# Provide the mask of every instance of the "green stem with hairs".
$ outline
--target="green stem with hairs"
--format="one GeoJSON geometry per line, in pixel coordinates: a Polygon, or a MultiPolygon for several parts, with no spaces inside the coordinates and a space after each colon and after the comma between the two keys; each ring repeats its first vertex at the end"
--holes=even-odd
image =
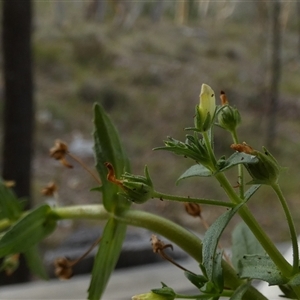
{"type": "Polygon", "coordinates": [[[182,202],[189,202],[201,204],[218,206],[229,207],[233,207],[236,205],[235,204],[231,202],[227,202],[209,199],[200,198],[184,197],[172,195],[167,194],[155,191],[154,192],[154,197],[163,200],[175,201],[182,202]]]}
{"type": "MultiPolygon", "coordinates": [[[[244,165],[240,164],[238,166],[238,176],[239,194],[241,199],[244,199],[244,171],[243,166],[244,165]]],[[[231,132],[232,138],[235,144],[238,144],[239,142],[236,130],[235,130],[231,132]]]]}
{"type": "Polygon", "coordinates": [[[293,274],[295,274],[299,272],[299,251],[298,246],[297,235],[295,227],[292,216],[284,196],[278,183],[271,184],[273,189],[277,195],[283,208],[287,221],[289,227],[292,245],[293,253],[293,274]]]}
{"type": "Polygon", "coordinates": [[[211,166],[211,171],[214,172],[216,171],[216,167],[217,161],[214,154],[212,147],[212,144],[210,139],[209,136],[208,132],[202,132],[202,135],[206,145],[206,147],[208,151],[209,156],[211,160],[212,165],[211,166]]]}

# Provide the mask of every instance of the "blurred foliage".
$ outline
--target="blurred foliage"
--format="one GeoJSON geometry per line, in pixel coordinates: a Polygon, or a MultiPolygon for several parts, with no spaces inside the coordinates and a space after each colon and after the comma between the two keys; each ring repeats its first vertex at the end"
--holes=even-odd
{"type": "MultiPolygon", "coordinates": [[[[190,125],[198,99],[201,83],[206,82],[220,90],[225,90],[231,104],[237,106],[241,112],[243,121],[241,131],[245,134],[242,139],[258,149],[264,142],[267,102],[269,59],[268,13],[264,14],[251,2],[238,4],[234,12],[226,15],[226,4],[217,8],[217,3],[212,3],[205,14],[201,11],[189,21],[182,25],[176,24],[176,7],[171,2],[166,4],[161,21],[153,24],[149,16],[153,3],[148,3],[130,28],[126,29],[114,21],[114,10],[109,6],[103,23],[86,19],[87,2],[68,3],[62,12],[62,17],[58,23],[55,2],[45,2],[35,1],[35,26],[33,47],[36,65],[36,92],[38,129],[36,135],[35,190],[37,196],[40,188],[49,180],[49,174],[58,174],[57,166],[49,162],[47,149],[55,138],[60,138],[72,143],[79,135],[86,139],[91,139],[92,124],[91,120],[92,102],[99,101],[106,107],[119,130],[135,173],[142,173],[145,161],[159,188],[177,189],[179,194],[193,196],[192,191],[201,192],[203,197],[222,197],[219,190],[212,187],[204,180],[202,184],[193,181],[174,187],[176,175],[188,167],[188,162],[183,161],[181,165],[172,163],[179,158],[166,153],[153,153],[150,149],[162,145],[162,140],[172,133],[176,139],[185,136],[183,128],[190,125]],[[174,166],[165,170],[157,158],[165,161],[165,165],[174,166]]],[[[281,165],[288,167],[287,175],[282,177],[282,186],[292,206],[297,207],[298,195],[297,191],[298,171],[295,167],[300,164],[298,153],[300,129],[297,123],[300,113],[298,101],[300,91],[298,78],[300,66],[298,48],[297,18],[291,2],[283,38],[283,73],[281,86],[279,128],[276,154],[281,165]]],[[[83,192],[83,187],[93,185],[84,174],[66,172],[56,178],[68,182],[66,190],[61,194],[62,201],[76,203],[78,198],[87,197],[83,192]]],[[[269,202],[267,193],[262,190],[262,203],[250,203],[259,218],[270,231],[281,210],[269,202]],[[259,205],[274,207],[274,214],[268,216],[260,214],[259,205]]],[[[158,210],[165,215],[171,215],[176,221],[192,223],[183,216],[182,206],[158,202],[155,208],[152,204],[149,210],[158,210]]],[[[219,143],[215,145],[217,151],[231,153],[228,137],[222,136],[219,143]]],[[[282,240],[288,232],[283,227],[281,233],[274,233],[275,237],[282,240]]],[[[203,209],[208,219],[213,219],[217,214],[203,209]]],[[[92,156],[87,156],[86,160],[92,164],[92,156]]],[[[89,195],[88,201],[93,202],[94,195],[89,195]]],[[[233,176],[232,185],[237,181],[233,176]]]]}

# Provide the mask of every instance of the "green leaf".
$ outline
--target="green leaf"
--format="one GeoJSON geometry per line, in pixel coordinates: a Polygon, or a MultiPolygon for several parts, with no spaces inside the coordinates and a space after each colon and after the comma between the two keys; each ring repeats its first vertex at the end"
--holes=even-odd
{"type": "Polygon", "coordinates": [[[5,186],[4,182],[0,180],[0,219],[3,218],[7,218],[11,220],[16,220],[20,217],[22,210],[22,206],[13,191],[5,186]]]}
{"type": "Polygon", "coordinates": [[[192,177],[208,177],[212,176],[212,172],[208,169],[202,165],[200,164],[198,164],[191,167],[182,174],[177,180],[176,184],[178,184],[181,180],[192,177]]]}
{"type": "Polygon", "coordinates": [[[206,283],[207,282],[207,278],[205,276],[201,275],[197,275],[191,272],[187,271],[185,271],[184,274],[189,281],[199,289],[203,287],[206,283]]]}
{"type": "Polygon", "coordinates": [[[231,155],[228,159],[223,162],[222,161],[222,166],[219,170],[219,172],[222,172],[227,170],[239,164],[251,164],[256,163],[258,162],[258,158],[252,155],[247,154],[242,152],[235,152],[235,153],[231,155]]]}
{"type": "Polygon", "coordinates": [[[43,262],[39,252],[37,246],[33,246],[24,252],[24,254],[26,261],[27,264],[32,273],[39,277],[40,278],[45,280],[49,279],[48,276],[47,272],[43,264],[43,262]]]}
{"type": "Polygon", "coordinates": [[[268,256],[260,255],[245,255],[240,259],[238,268],[239,270],[239,275],[241,278],[258,279],[265,281],[269,283],[269,285],[277,285],[286,284],[287,280],[281,273],[272,260],[268,256]]]}
{"type": "Polygon", "coordinates": [[[91,188],[90,191],[92,192],[97,191],[98,192],[102,192],[102,186],[96,186],[98,187],[91,188]]]}
{"type": "MultiPolygon", "coordinates": [[[[217,246],[219,242],[221,235],[229,222],[238,210],[244,203],[244,202],[240,204],[229,210],[219,217],[210,227],[206,232],[204,236],[203,243],[203,265],[206,271],[208,279],[212,281],[216,278],[219,278],[220,274],[215,274],[215,272],[219,272],[219,269],[216,269],[217,264],[216,266],[215,259],[217,246]]],[[[214,281],[215,284],[219,284],[218,281],[214,281]]]]}
{"type": "Polygon", "coordinates": [[[244,295],[250,286],[250,282],[247,282],[243,284],[238,287],[230,298],[230,300],[242,300],[244,295]]]}
{"type": "Polygon", "coordinates": [[[214,257],[213,262],[213,269],[211,281],[215,284],[217,290],[221,292],[223,289],[224,281],[223,277],[222,262],[223,252],[219,251],[218,250],[214,257]]]}
{"type": "Polygon", "coordinates": [[[284,296],[280,296],[283,298],[293,299],[297,299],[297,296],[293,290],[291,286],[285,285],[279,285],[280,290],[283,292],[284,296]]]}
{"type": "Polygon", "coordinates": [[[51,208],[47,205],[42,205],[31,212],[22,218],[9,229],[4,235],[0,241],[0,257],[15,253],[24,252],[37,243],[53,232],[56,226],[56,222],[48,217],[50,211],[51,213],[51,208]]]}
{"type": "Polygon", "coordinates": [[[300,274],[298,273],[287,283],[291,286],[299,286],[300,284],[300,274]]]}
{"type": "Polygon", "coordinates": [[[252,255],[257,254],[262,255],[266,254],[263,248],[258,241],[246,224],[244,222],[240,222],[235,228],[232,233],[232,262],[233,264],[237,269],[239,260],[243,258],[244,255],[252,255]]]}
{"type": "Polygon", "coordinates": [[[244,196],[245,200],[248,201],[253,195],[261,186],[260,184],[255,184],[257,185],[252,185],[246,192],[244,196]]]}
{"type": "Polygon", "coordinates": [[[102,107],[97,103],[94,107],[94,120],[95,130],[94,134],[96,167],[102,182],[103,204],[107,211],[111,212],[118,206],[128,207],[131,203],[118,195],[119,187],[107,180],[107,169],[104,164],[108,162],[112,164],[114,168],[116,177],[120,178],[125,171],[130,172],[130,168],[128,159],[124,152],[116,129],[102,107]]]}
{"type": "Polygon", "coordinates": [[[107,223],[104,230],[103,234],[96,257],[94,263],[92,273],[92,277],[88,291],[88,300],[96,300],[100,299],[103,293],[108,282],[110,276],[116,265],[122,247],[122,243],[125,237],[126,231],[126,225],[117,221],[114,219],[110,219],[107,223]]]}
{"type": "Polygon", "coordinates": [[[176,294],[173,289],[169,287],[162,282],[162,288],[154,289],[151,290],[153,293],[158,295],[162,296],[164,300],[174,300],[176,298],[176,294]]]}

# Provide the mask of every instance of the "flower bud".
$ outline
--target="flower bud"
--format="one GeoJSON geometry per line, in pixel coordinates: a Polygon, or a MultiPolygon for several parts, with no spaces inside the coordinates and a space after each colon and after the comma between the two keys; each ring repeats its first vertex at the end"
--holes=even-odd
{"type": "Polygon", "coordinates": [[[134,175],[129,173],[126,173],[122,175],[122,180],[121,180],[123,192],[122,195],[124,196],[130,201],[141,204],[154,197],[154,191],[152,181],[148,172],[148,170],[146,166],[144,172],[145,176],[134,175]]]}
{"type": "Polygon", "coordinates": [[[202,84],[200,95],[200,102],[198,106],[196,108],[196,116],[195,125],[197,129],[203,132],[209,130],[212,126],[216,108],[215,94],[211,87],[205,84],[202,84]]]}
{"type": "Polygon", "coordinates": [[[272,185],[273,183],[277,183],[280,173],[281,168],[276,160],[267,149],[263,147],[263,152],[256,151],[255,155],[259,160],[260,161],[256,164],[249,164],[246,166],[248,171],[252,177],[254,182],[257,183],[272,185]]]}
{"type": "Polygon", "coordinates": [[[252,155],[256,156],[259,162],[252,164],[244,164],[253,179],[251,183],[260,184],[264,184],[271,185],[277,182],[279,177],[281,168],[278,163],[276,159],[272,155],[264,146],[262,152],[255,150],[251,147],[245,143],[241,144],[235,144],[231,145],[231,148],[239,152],[243,152],[252,155]]]}
{"type": "Polygon", "coordinates": [[[149,292],[149,293],[137,295],[132,297],[132,300],[172,300],[176,298],[173,296],[161,295],[151,292],[149,292]]]}
{"type": "Polygon", "coordinates": [[[226,96],[224,92],[222,93],[220,97],[222,102],[223,107],[219,110],[218,117],[218,125],[226,130],[230,132],[234,132],[238,125],[239,125],[241,121],[241,117],[239,112],[236,108],[229,105],[228,106],[228,101],[226,96]]]}

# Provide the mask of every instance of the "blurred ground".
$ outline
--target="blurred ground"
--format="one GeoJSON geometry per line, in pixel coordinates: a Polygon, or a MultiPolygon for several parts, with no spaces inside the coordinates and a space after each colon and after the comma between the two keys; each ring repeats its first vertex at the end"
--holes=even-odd
{"type": "MultiPolygon", "coordinates": [[[[49,158],[48,151],[57,137],[71,144],[71,149],[89,166],[94,167],[92,151],[92,107],[94,102],[100,102],[110,114],[118,129],[132,163],[134,173],[142,174],[144,165],[148,166],[158,191],[187,196],[194,196],[217,199],[226,199],[217,183],[210,179],[190,180],[182,183],[177,187],[174,182],[193,162],[165,152],[152,151],[153,147],[161,146],[164,139],[169,135],[184,140],[184,127],[193,126],[194,107],[198,102],[200,87],[203,82],[211,85],[217,94],[221,89],[225,91],[231,104],[236,105],[241,111],[243,123],[239,131],[241,140],[259,149],[264,143],[267,105],[267,94],[269,75],[269,23],[249,8],[248,15],[246,2],[241,12],[220,20],[211,15],[184,25],[178,25],[169,17],[165,17],[157,24],[142,15],[128,31],[114,25],[110,20],[103,23],[89,22],[77,18],[79,12],[75,10],[73,15],[59,26],[55,22],[51,4],[37,1],[34,35],[35,72],[37,109],[36,120],[37,125],[34,167],[34,202],[39,203],[46,200],[40,196],[40,189],[50,181],[55,180],[59,186],[59,200],[61,205],[96,203],[100,200],[100,194],[88,190],[96,185],[87,173],[75,164],[75,169],[67,170],[49,158]]],[[[299,123],[300,65],[295,16],[292,12],[286,25],[283,38],[283,71],[278,122],[278,136],[275,154],[282,166],[287,167],[281,178],[282,187],[286,195],[295,218],[297,228],[300,229],[298,169],[300,165],[299,148],[300,127],[299,123]]],[[[289,236],[280,205],[269,188],[262,188],[249,205],[268,233],[277,241],[287,240],[289,236]]],[[[164,215],[199,232],[205,231],[199,222],[186,216],[182,205],[154,200],[145,204],[141,208],[164,215]]],[[[95,222],[62,222],[58,231],[46,241],[47,247],[58,244],[74,229],[84,226],[97,226],[95,222]]],[[[231,155],[230,136],[217,128],[215,148],[219,155],[231,155]]],[[[210,224],[224,210],[203,206],[203,215],[210,224]]],[[[223,244],[230,244],[230,230],[239,220],[235,219],[224,235],[223,244]]],[[[231,184],[236,185],[236,174],[230,172],[231,184]]]]}

